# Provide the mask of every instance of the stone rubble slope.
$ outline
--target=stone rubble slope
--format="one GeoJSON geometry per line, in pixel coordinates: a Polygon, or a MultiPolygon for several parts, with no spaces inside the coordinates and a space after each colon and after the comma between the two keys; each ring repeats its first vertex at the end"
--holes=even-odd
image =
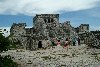
{"type": "Polygon", "coordinates": [[[90,48],[87,49],[87,46],[84,45],[84,44],[80,46],[69,46],[68,52],[67,49],[62,47],[63,46],[57,47],[59,46],[54,46],[53,48],[41,49],[34,51],[25,50],[21,49],[17,50],[10,50],[1,54],[3,56],[8,55],[12,56],[14,61],[16,61],[19,65],[20,63],[19,67],[100,67],[100,49],[94,49],[96,50],[92,49],[88,49],[90,48]]]}

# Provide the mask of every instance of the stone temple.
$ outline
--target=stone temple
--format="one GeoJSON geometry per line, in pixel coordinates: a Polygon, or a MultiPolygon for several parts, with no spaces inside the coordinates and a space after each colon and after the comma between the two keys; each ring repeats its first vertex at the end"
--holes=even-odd
{"type": "Polygon", "coordinates": [[[36,15],[33,19],[33,27],[31,28],[24,28],[26,27],[26,23],[17,23],[19,24],[13,23],[10,30],[11,37],[10,38],[13,43],[17,45],[16,46],[19,48],[22,48],[30,50],[35,50],[39,48],[45,48],[51,45],[51,41],[54,41],[55,42],[59,39],[64,40],[68,37],[71,38],[73,36],[77,36],[77,33],[82,32],[80,33],[85,32],[89,32],[89,25],[87,24],[83,24],[76,28],[72,27],[70,23],[70,21],[65,21],[67,22],[61,23],[59,21],[59,14],[36,14],[36,15]]]}

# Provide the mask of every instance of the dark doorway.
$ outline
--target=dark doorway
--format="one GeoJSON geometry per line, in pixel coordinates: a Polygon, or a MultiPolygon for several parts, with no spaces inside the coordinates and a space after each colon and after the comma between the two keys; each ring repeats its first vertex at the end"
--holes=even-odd
{"type": "Polygon", "coordinates": [[[38,44],[38,48],[42,48],[42,41],[39,41],[38,44]]]}

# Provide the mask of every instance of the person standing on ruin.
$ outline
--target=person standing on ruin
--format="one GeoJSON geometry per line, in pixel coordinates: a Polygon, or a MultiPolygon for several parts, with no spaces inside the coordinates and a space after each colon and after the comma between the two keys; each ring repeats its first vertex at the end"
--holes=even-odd
{"type": "Polygon", "coordinates": [[[65,49],[66,47],[68,52],[68,50],[69,40],[70,39],[66,38],[64,46],[65,49]]]}
{"type": "Polygon", "coordinates": [[[60,50],[61,43],[59,39],[57,42],[58,51],[59,50],[60,50]]]}
{"type": "Polygon", "coordinates": [[[75,35],[72,39],[73,46],[75,46],[76,42],[76,38],[75,35]]]}
{"type": "Polygon", "coordinates": [[[70,47],[71,40],[69,36],[68,40],[68,44],[70,47]]]}
{"type": "Polygon", "coordinates": [[[60,44],[60,40],[57,41],[57,46],[60,46],[61,42],[60,44]]]}
{"type": "Polygon", "coordinates": [[[80,37],[78,37],[78,45],[80,45],[80,37]]]}

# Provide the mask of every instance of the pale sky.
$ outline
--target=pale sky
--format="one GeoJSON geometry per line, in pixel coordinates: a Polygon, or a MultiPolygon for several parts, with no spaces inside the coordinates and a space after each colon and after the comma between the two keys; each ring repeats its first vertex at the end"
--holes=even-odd
{"type": "Polygon", "coordinates": [[[100,7],[99,3],[100,5],[100,0],[0,0],[0,27],[9,27],[13,24],[11,23],[16,23],[23,22],[27,24],[28,26],[32,26],[33,22],[32,23],[33,17],[37,14],[49,14],[47,13],[52,14],[52,13],[54,14],[56,13],[60,14],[60,18],[59,18],[61,23],[65,22],[66,21],[71,21],[72,26],[75,26],[76,27],[83,23],[90,24],[90,30],[99,30],[100,28],[100,7]]]}

